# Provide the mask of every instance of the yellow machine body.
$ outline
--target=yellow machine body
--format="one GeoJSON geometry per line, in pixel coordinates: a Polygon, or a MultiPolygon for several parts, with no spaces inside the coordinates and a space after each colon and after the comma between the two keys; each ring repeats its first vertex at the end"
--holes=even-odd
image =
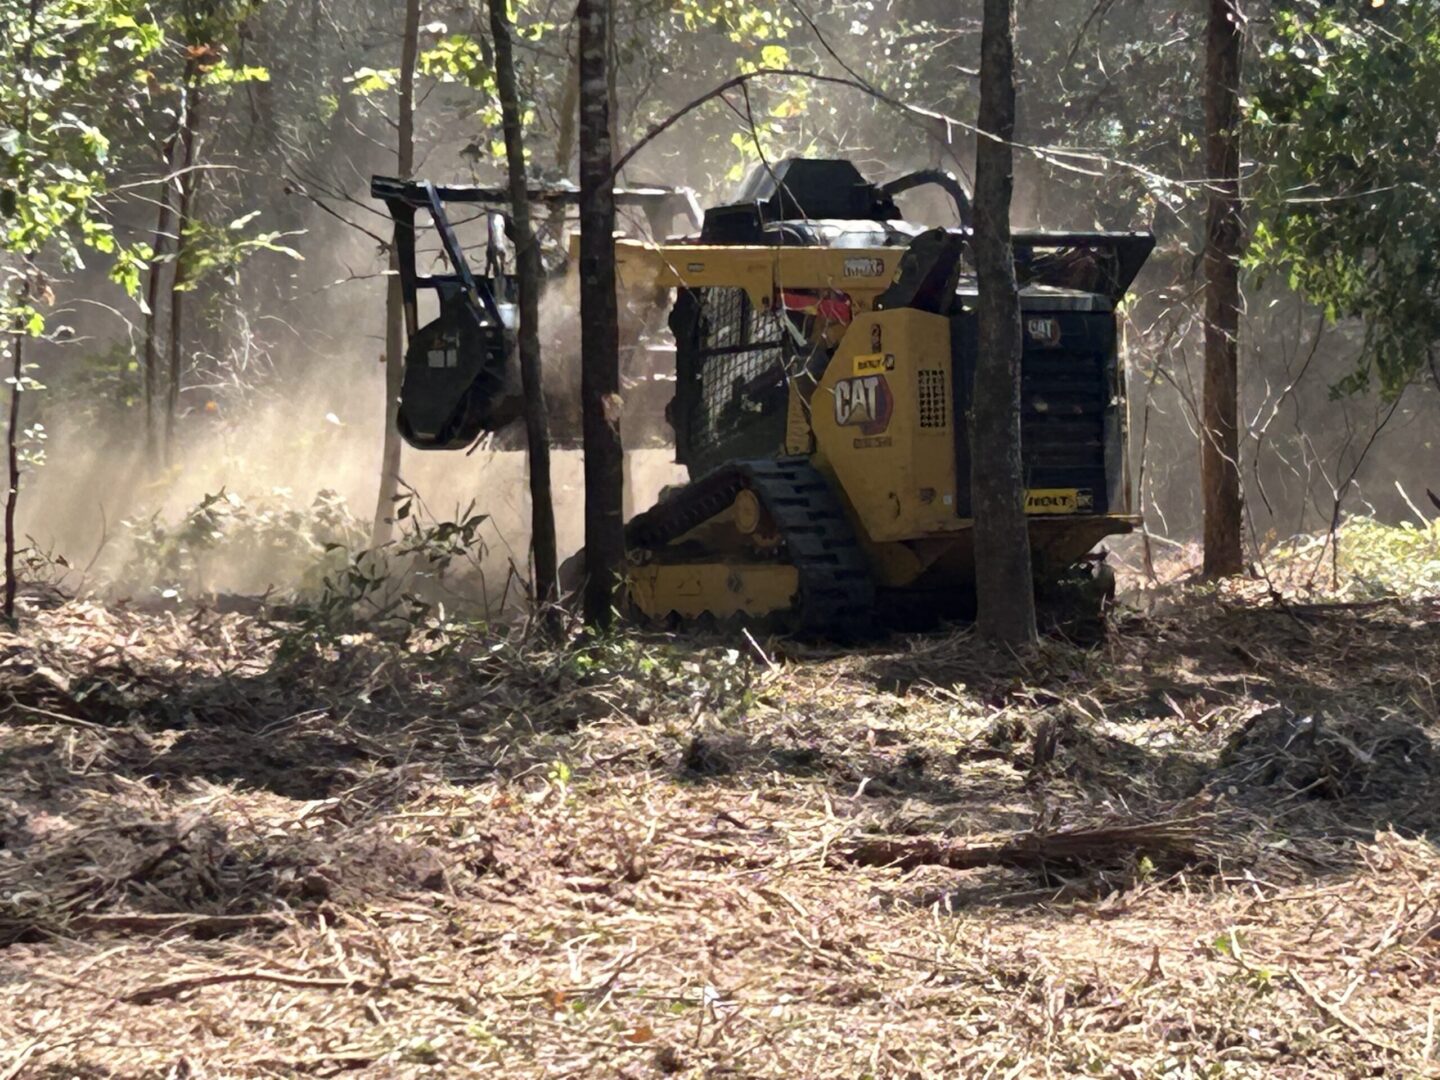
{"type": "MultiPolygon", "coordinates": [[[[972,519],[957,513],[958,467],[951,316],[904,307],[877,311],[877,299],[896,282],[903,249],[728,247],[685,244],[658,246],[620,240],[617,260],[626,289],[742,289],[755,311],[768,311],[787,290],[846,297],[852,313],[848,325],[822,324],[812,330],[831,354],[816,382],[791,377],[783,443],[773,447],[776,455],[805,459],[830,482],[843,507],[877,588],[905,592],[965,590],[973,584],[972,519]]],[[[796,602],[797,579],[792,567],[767,561],[779,541],[735,526],[737,514],[753,514],[753,495],[741,490],[737,500],[671,545],[690,554],[677,562],[642,560],[629,571],[632,602],[648,616],[757,615],[787,609],[796,602]]],[[[1101,514],[1088,510],[1083,492],[1062,486],[1027,490],[1031,546],[1039,565],[1059,569],[1076,562],[1106,536],[1130,531],[1140,520],[1130,511],[1128,475],[1120,485],[1120,500],[1101,514]]],[[[1109,388],[1123,406],[1123,377],[1109,388]]]]}

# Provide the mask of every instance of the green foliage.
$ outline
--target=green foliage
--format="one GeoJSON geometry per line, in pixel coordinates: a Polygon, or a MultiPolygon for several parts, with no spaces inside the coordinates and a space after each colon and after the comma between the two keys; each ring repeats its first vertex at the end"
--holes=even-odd
{"type": "MultiPolygon", "coordinates": [[[[113,46],[121,51],[128,51],[142,58],[157,50],[163,42],[164,36],[162,29],[150,16],[143,21],[138,21],[136,15],[124,12],[117,12],[109,16],[109,26],[118,33],[112,40],[113,46]]],[[[142,10],[137,5],[136,12],[142,10]]]]}
{"type": "Polygon", "coordinates": [[[234,220],[224,227],[197,220],[190,223],[186,233],[186,244],[182,261],[183,282],[175,287],[180,291],[196,289],[208,276],[217,276],[234,285],[240,267],[248,257],[260,252],[273,252],[301,262],[304,256],[294,248],[278,241],[299,233],[266,232],[245,236],[244,228],[260,214],[258,210],[234,220]]]}
{"type": "Polygon", "coordinates": [[[1433,360],[1434,343],[1440,338],[1440,160],[1435,151],[1440,135],[1440,9],[1428,0],[1352,1],[1294,0],[1276,13],[1258,92],[1248,104],[1248,120],[1257,137],[1256,156],[1267,164],[1253,190],[1258,210],[1249,260],[1258,270],[1285,273],[1291,287],[1322,307],[1333,321],[1351,316],[1365,320],[1365,344],[1359,368],[1335,386],[1336,394],[1363,390],[1376,378],[1383,392],[1393,396],[1433,360]]]}
{"type": "Polygon", "coordinates": [[[430,47],[420,52],[417,58],[417,67],[421,74],[445,82],[455,82],[494,96],[495,86],[493,73],[478,40],[468,35],[456,33],[443,35],[430,47]]]}
{"type": "Polygon", "coordinates": [[[73,358],[62,371],[57,368],[47,386],[47,393],[32,403],[26,403],[38,420],[73,431],[107,431],[126,424],[125,413],[140,403],[142,388],[137,350],[138,343],[127,338],[118,338],[73,358]]]}
{"type": "MultiPolygon", "coordinates": [[[[146,243],[121,244],[115,237],[106,200],[117,147],[133,141],[135,121],[143,121],[151,104],[178,88],[183,57],[183,81],[219,89],[268,79],[268,70],[256,64],[231,65],[224,52],[256,5],[250,0],[219,0],[201,5],[184,0],[161,9],[135,0],[0,0],[0,64],[18,77],[0,80],[0,201],[6,225],[0,232],[0,249],[34,259],[53,253],[66,269],[84,268],[83,248],[110,256],[109,277],[134,298],[153,253],[146,243]]],[[[217,260],[234,262],[238,251],[265,249],[295,254],[276,242],[281,234],[271,233],[235,242],[217,260]]],[[[4,312],[34,336],[45,332],[37,305],[29,300],[4,312]]]]}
{"type": "Polygon", "coordinates": [[[428,573],[440,579],[458,562],[472,558],[483,546],[481,529],[489,519],[489,514],[476,512],[473,503],[455,520],[423,524],[415,517],[413,496],[405,496],[400,499],[395,512],[396,518],[402,525],[402,535],[396,546],[396,553],[401,556],[421,556],[425,561],[428,573]]]}
{"type": "Polygon", "coordinates": [[[46,446],[49,436],[43,423],[36,421],[24,427],[20,432],[16,441],[16,450],[19,463],[26,468],[34,468],[44,465],[46,458],[46,446]]]}
{"type": "Polygon", "coordinates": [[[1391,526],[1366,516],[1351,516],[1344,521],[1335,538],[1335,548],[1332,553],[1322,536],[1280,545],[1269,559],[1293,578],[1297,570],[1328,585],[1332,554],[1338,574],[1338,596],[1345,600],[1367,600],[1394,597],[1416,599],[1440,594],[1440,517],[1421,527],[1409,522],[1391,526]]]}
{"type": "Polygon", "coordinates": [[[346,79],[355,93],[366,97],[393,90],[398,84],[398,68],[377,69],[368,66],[359,68],[346,79]]]}
{"type": "Polygon", "coordinates": [[[1396,596],[1411,598],[1440,595],[1440,519],[1432,520],[1423,528],[1410,523],[1388,525],[1368,517],[1352,517],[1345,522],[1339,537],[1339,563],[1342,585],[1347,595],[1360,599],[1396,596]]]}
{"type": "Polygon", "coordinates": [[[423,522],[414,512],[413,497],[405,496],[397,505],[395,516],[401,527],[400,538],[378,549],[365,548],[358,528],[346,539],[324,543],[325,560],[320,573],[310,575],[310,586],[299,591],[293,623],[280,637],[282,661],[290,662],[328,647],[346,635],[368,631],[399,631],[424,654],[447,655],[486,625],[456,614],[454,602],[448,612],[441,596],[469,599],[447,580],[457,564],[466,564],[478,573],[486,550],[481,532],[490,517],[469,507],[453,521],[423,522]]]}
{"type": "Polygon", "coordinates": [[[687,31],[693,32],[708,25],[721,29],[730,41],[738,44],[773,41],[784,38],[796,24],[785,5],[771,5],[764,3],[737,3],[732,0],[675,0],[674,10],[687,31]]]}
{"type": "Polygon", "coordinates": [[[254,65],[244,65],[237,68],[222,59],[204,70],[200,80],[203,86],[230,86],[252,82],[269,82],[269,73],[266,68],[254,65]]]}
{"type": "MultiPolygon", "coordinates": [[[[644,683],[654,694],[687,700],[691,716],[711,715],[722,720],[742,716],[754,703],[755,668],[749,656],[733,648],[717,648],[698,652],[691,648],[647,641],[626,630],[595,638],[581,639],[565,657],[563,668],[576,679],[603,682],[621,677],[644,683]]],[[[642,713],[647,705],[641,701],[642,713]]]]}
{"type": "Polygon", "coordinates": [[[130,246],[118,248],[115,252],[108,274],[109,278],[124,289],[128,296],[138,297],[142,273],[154,256],[154,251],[148,243],[138,242],[130,246]]]}
{"type": "MultiPolygon", "coordinates": [[[[0,65],[8,74],[0,83],[0,202],[6,226],[0,233],[0,250],[33,256],[54,244],[66,266],[82,266],[81,247],[115,255],[118,246],[110,225],[100,213],[99,200],[105,189],[111,144],[101,120],[128,106],[139,91],[133,76],[142,61],[160,45],[161,33],[136,0],[40,0],[33,6],[26,0],[0,0],[0,24],[7,28],[0,40],[0,65]]],[[[43,332],[27,318],[32,333],[43,332]]]]}
{"type": "Polygon", "coordinates": [[[173,523],[158,515],[122,523],[131,541],[132,553],[118,575],[122,580],[150,582],[163,598],[176,600],[206,595],[218,590],[253,588],[266,582],[296,582],[295,594],[323,594],[344,559],[343,549],[359,545],[365,530],[351,515],[343,499],[332,491],[321,491],[308,507],[296,507],[284,492],[275,492],[270,498],[248,502],[233,492],[220,491],[206,496],[173,523]]]}

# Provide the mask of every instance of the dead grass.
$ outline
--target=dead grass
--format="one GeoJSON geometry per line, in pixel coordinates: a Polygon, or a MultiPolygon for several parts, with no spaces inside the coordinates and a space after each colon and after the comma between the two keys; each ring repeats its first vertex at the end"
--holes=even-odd
{"type": "Polygon", "coordinates": [[[428,657],[393,643],[355,637],[281,669],[267,627],[235,615],[149,615],[73,602],[30,614],[24,634],[0,639],[0,1077],[205,1077],[333,1075],[936,1077],[1439,1076],[1440,855],[1424,835],[1440,826],[1440,608],[1425,601],[1346,608],[1280,608],[1247,594],[1187,591],[1119,620],[1098,648],[1049,641],[1025,661],[993,653],[960,631],[844,653],[777,643],[628,641],[585,652],[475,636],[428,657]]]}

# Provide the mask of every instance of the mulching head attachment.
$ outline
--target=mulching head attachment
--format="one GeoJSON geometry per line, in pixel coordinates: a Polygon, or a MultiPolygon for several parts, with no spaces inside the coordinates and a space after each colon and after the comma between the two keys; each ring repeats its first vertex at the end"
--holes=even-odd
{"type": "Polygon", "coordinates": [[[494,430],[502,414],[510,352],[506,316],[496,295],[496,287],[505,285],[492,256],[498,244],[492,221],[489,266],[495,276],[474,275],[445,212],[442,190],[427,182],[408,182],[375,176],[371,183],[371,196],[385,200],[395,224],[394,237],[408,339],[397,422],[401,436],[418,449],[453,449],[466,447],[487,430],[494,430]],[[421,276],[416,269],[415,219],[418,209],[429,213],[450,273],[421,276]],[[417,295],[420,288],[435,289],[440,304],[437,318],[419,327],[417,295]]]}
{"type": "MultiPolygon", "coordinates": [[[[461,449],[518,417],[521,410],[513,359],[516,280],[505,268],[506,212],[510,202],[508,188],[445,185],[375,176],[371,181],[371,196],[384,201],[394,222],[394,243],[403,298],[407,342],[397,424],[407,443],[419,449],[461,449]],[[473,272],[444,208],[453,202],[478,206],[487,225],[484,275],[473,272]],[[425,276],[416,271],[416,211],[427,213],[440,244],[440,255],[449,271],[425,276]],[[420,326],[417,297],[421,289],[434,289],[438,298],[438,317],[420,326]]],[[[614,190],[615,203],[624,211],[641,210],[648,230],[657,238],[665,236],[680,218],[696,229],[701,220],[692,193],[665,188],[623,188],[614,190]]],[[[552,210],[576,203],[578,190],[563,185],[530,190],[531,203],[552,210]]]]}

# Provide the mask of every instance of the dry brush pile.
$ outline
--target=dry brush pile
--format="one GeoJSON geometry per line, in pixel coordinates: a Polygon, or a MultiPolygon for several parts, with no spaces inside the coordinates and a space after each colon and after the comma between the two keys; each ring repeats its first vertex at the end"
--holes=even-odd
{"type": "Polygon", "coordinates": [[[23,632],[0,641],[0,1077],[392,1075],[601,1076],[1412,1076],[1437,1071],[1436,989],[1440,968],[1440,856],[1424,836],[1440,816],[1440,609],[1426,601],[1323,608],[1192,590],[1145,616],[1117,616],[1103,643],[1085,650],[1053,639],[1024,662],[992,653],[964,632],[896,640],[851,653],[774,642],[635,639],[552,649],[517,632],[433,627],[408,641],[353,634],[301,648],[283,624],[218,612],[152,613],[68,601],[30,612],[23,632]]]}

